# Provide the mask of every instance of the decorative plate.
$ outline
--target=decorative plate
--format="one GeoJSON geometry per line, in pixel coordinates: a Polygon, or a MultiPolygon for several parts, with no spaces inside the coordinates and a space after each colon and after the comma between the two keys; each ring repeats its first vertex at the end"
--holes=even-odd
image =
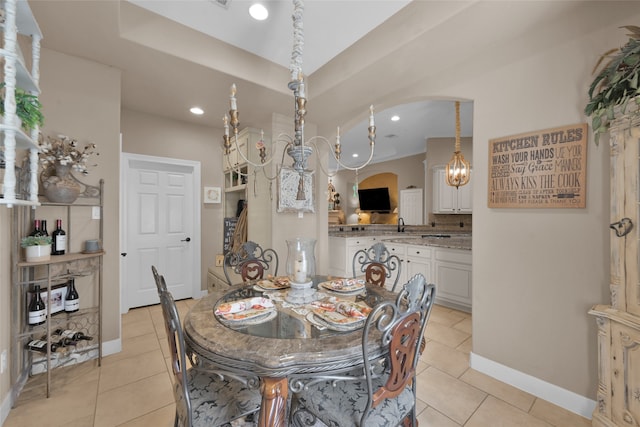
{"type": "Polygon", "coordinates": [[[334,280],[323,282],[319,284],[319,286],[330,291],[340,293],[357,293],[365,289],[365,279],[334,279],[334,280]]]}
{"type": "Polygon", "coordinates": [[[269,279],[265,279],[257,281],[257,286],[265,290],[279,290],[284,289],[290,287],[289,279],[288,276],[280,276],[269,279]]]}

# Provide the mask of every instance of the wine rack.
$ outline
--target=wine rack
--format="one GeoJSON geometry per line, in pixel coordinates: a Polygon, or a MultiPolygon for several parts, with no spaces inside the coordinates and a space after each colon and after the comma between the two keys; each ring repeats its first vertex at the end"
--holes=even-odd
{"type": "Polygon", "coordinates": [[[100,366],[102,358],[102,296],[103,252],[90,252],[74,251],[82,246],[75,241],[75,227],[79,222],[78,233],[83,235],[90,234],[92,239],[97,237],[92,233],[97,231],[99,242],[103,237],[103,179],[98,186],[82,193],[78,200],[72,204],[67,205],[42,201],[37,209],[24,206],[15,206],[12,236],[14,265],[12,291],[12,346],[11,353],[12,405],[16,402],[21,391],[30,384],[30,378],[38,388],[44,383],[47,398],[51,395],[52,376],[56,368],[81,363],[95,358],[100,366]],[[66,218],[63,222],[67,237],[67,252],[63,255],[52,255],[48,261],[25,262],[22,256],[20,245],[21,238],[28,234],[36,216],[51,215],[53,211],[58,216],[62,212],[66,213],[66,218]],[[58,287],[73,278],[80,297],[80,309],[76,312],[68,312],[58,309],[52,296],[58,287]],[[36,285],[45,293],[44,301],[47,308],[46,322],[40,325],[28,325],[28,306],[33,296],[33,290],[36,285]],[[79,331],[94,338],[89,341],[82,340],[71,346],[62,346],[51,352],[51,344],[59,338],[53,333],[58,329],[79,331]],[[46,340],[46,353],[26,349],[30,340],[46,340]],[[87,223],[94,207],[98,207],[100,212],[98,224],[87,223]]]}

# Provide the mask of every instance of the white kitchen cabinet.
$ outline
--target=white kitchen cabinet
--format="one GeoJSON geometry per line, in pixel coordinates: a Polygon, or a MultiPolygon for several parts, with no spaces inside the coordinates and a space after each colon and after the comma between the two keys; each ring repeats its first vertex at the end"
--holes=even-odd
{"type": "MultiPolygon", "coordinates": [[[[397,243],[389,243],[383,241],[388,250],[391,255],[397,255],[400,259],[401,262],[400,273],[398,280],[398,287],[400,287],[409,280],[407,279],[406,246],[408,245],[397,243]]],[[[387,288],[390,289],[393,283],[394,279],[393,276],[390,281],[391,285],[387,288]]]]}
{"type": "Polygon", "coordinates": [[[424,245],[406,245],[406,261],[404,267],[406,275],[406,279],[405,282],[412,278],[416,274],[420,273],[424,275],[427,283],[432,283],[432,248],[424,245]]]}
{"type": "Polygon", "coordinates": [[[464,214],[468,214],[472,213],[472,184],[473,180],[470,180],[466,185],[458,187],[449,186],[446,182],[445,171],[444,167],[437,167],[433,169],[433,213],[464,214]]]}
{"type": "Polygon", "coordinates": [[[460,249],[454,249],[434,247],[433,261],[434,271],[433,281],[436,285],[436,302],[438,303],[467,311],[471,311],[472,299],[472,262],[471,251],[460,249]]]}
{"type": "Polygon", "coordinates": [[[412,189],[400,190],[400,195],[399,216],[402,217],[406,225],[419,225],[423,224],[423,190],[419,188],[412,189]]]}
{"type": "Polygon", "coordinates": [[[368,249],[381,238],[375,236],[355,237],[341,237],[329,236],[329,275],[340,277],[353,277],[353,258],[356,252],[361,249],[368,249]]]}

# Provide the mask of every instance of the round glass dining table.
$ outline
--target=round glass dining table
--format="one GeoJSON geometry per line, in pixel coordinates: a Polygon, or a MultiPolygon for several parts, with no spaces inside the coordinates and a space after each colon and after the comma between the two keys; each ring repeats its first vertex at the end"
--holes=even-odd
{"type": "MultiPolygon", "coordinates": [[[[196,360],[236,375],[252,378],[259,377],[262,396],[262,404],[258,423],[259,427],[287,425],[287,401],[290,388],[294,392],[305,380],[344,373],[363,365],[362,344],[362,327],[351,331],[335,331],[313,321],[307,313],[309,306],[293,306],[282,301],[284,290],[275,295],[276,314],[263,322],[255,324],[221,322],[213,312],[219,304],[266,295],[255,284],[241,284],[212,292],[200,300],[187,314],[184,321],[184,331],[187,350],[197,356],[196,360]]],[[[381,301],[395,299],[396,295],[385,289],[367,284],[364,292],[357,295],[345,295],[320,289],[319,298],[334,297],[364,302],[372,308],[381,301]]],[[[313,280],[313,287],[331,278],[326,276],[316,276],[313,280]]],[[[384,349],[370,349],[370,357],[380,357],[384,349]]]]}

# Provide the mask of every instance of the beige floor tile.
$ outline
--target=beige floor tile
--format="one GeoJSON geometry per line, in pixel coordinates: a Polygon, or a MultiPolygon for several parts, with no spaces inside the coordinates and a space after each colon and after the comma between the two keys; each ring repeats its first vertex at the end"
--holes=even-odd
{"type": "Polygon", "coordinates": [[[434,305],[430,315],[429,322],[435,322],[447,326],[452,326],[468,317],[467,314],[460,311],[448,308],[438,305],[434,305]]]}
{"type": "Polygon", "coordinates": [[[175,404],[170,404],[133,420],[122,424],[118,427],[174,427],[175,408],[175,404]]]}
{"type": "Polygon", "coordinates": [[[494,379],[473,369],[468,369],[459,379],[506,402],[528,413],[536,399],[533,395],[523,391],[494,379]]]}
{"type": "Polygon", "coordinates": [[[143,321],[148,319],[150,315],[149,311],[145,306],[140,308],[132,309],[127,312],[127,313],[122,315],[122,325],[129,325],[136,322],[143,321]]]}
{"type": "Polygon", "coordinates": [[[94,427],[112,427],[128,422],[171,404],[174,400],[170,381],[166,371],[158,374],[124,386],[113,389],[98,395],[94,427]]]}
{"type": "Polygon", "coordinates": [[[426,346],[421,358],[422,361],[443,371],[457,378],[465,372],[469,367],[469,356],[450,347],[444,345],[436,341],[430,341],[426,346]]]}
{"type": "Polygon", "coordinates": [[[470,334],[452,328],[429,320],[425,332],[425,336],[429,339],[437,341],[452,348],[456,347],[470,337],[470,334]]]}
{"type": "Polygon", "coordinates": [[[465,425],[465,427],[520,427],[551,427],[551,425],[492,396],[489,396],[482,404],[465,425]]]}
{"type": "Polygon", "coordinates": [[[472,333],[472,321],[471,317],[468,317],[453,325],[453,328],[467,333],[471,335],[472,333]]]}
{"type": "Polygon", "coordinates": [[[434,408],[429,407],[418,415],[417,419],[419,426],[436,427],[460,427],[461,425],[455,422],[449,418],[434,409],[434,408]]]}
{"type": "Polygon", "coordinates": [[[156,333],[150,315],[147,318],[133,322],[122,328],[122,339],[134,338],[151,333],[156,333]]]}
{"type": "Polygon", "coordinates": [[[547,401],[538,398],[533,405],[533,407],[530,411],[530,414],[548,422],[553,425],[559,427],[587,427],[591,426],[591,421],[581,416],[559,407],[547,401]]]}
{"type": "Polygon", "coordinates": [[[464,353],[468,355],[470,355],[470,354],[472,350],[472,337],[469,337],[459,345],[456,347],[456,351],[457,350],[464,353]]]}
{"type": "Polygon", "coordinates": [[[106,357],[103,361],[107,364],[120,360],[136,356],[141,354],[160,349],[160,346],[158,338],[154,332],[146,335],[124,339],[122,341],[122,351],[106,357]]]}
{"type": "Polygon", "coordinates": [[[167,372],[166,365],[161,351],[156,350],[151,352],[143,353],[136,357],[119,360],[108,364],[105,363],[102,369],[100,380],[99,394],[104,392],[154,375],[163,372],[167,372]]]}
{"type": "Polygon", "coordinates": [[[417,393],[418,397],[432,407],[461,425],[465,423],[482,402],[486,398],[487,394],[435,368],[431,367],[418,376],[417,383],[417,393]]]}
{"type": "Polygon", "coordinates": [[[61,427],[69,425],[79,425],[80,420],[92,420],[96,405],[98,380],[88,381],[75,381],[62,388],[56,388],[49,399],[42,397],[19,404],[11,411],[2,427],[22,427],[40,425],[45,425],[49,427],[61,427]]]}

